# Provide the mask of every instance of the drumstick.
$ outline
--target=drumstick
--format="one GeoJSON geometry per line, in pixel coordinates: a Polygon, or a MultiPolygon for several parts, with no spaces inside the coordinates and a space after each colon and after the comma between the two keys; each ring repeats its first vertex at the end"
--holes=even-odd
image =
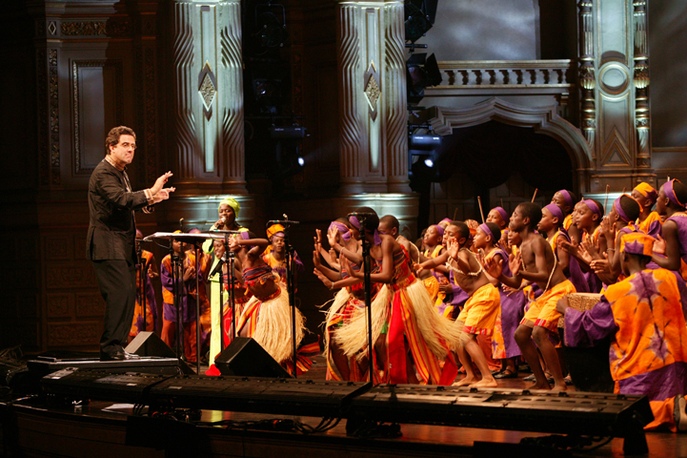
{"type": "Polygon", "coordinates": [[[457,207],[454,209],[453,220],[454,221],[458,220],[457,219],[458,208],[457,207]]]}
{"type": "Polygon", "coordinates": [[[535,188],[532,198],[531,202],[534,203],[535,200],[538,192],[538,188],[535,188]]]}
{"type": "Polygon", "coordinates": [[[480,213],[482,221],[483,224],[485,221],[482,205],[481,198],[482,197],[478,195],[477,197],[480,213]]]}
{"type": "Polygon", "coordinates": [[[607,206],[608,197],[610,186],[608,183],[606,186],[606,190],[604,204],[604,212],[607,206]]]}

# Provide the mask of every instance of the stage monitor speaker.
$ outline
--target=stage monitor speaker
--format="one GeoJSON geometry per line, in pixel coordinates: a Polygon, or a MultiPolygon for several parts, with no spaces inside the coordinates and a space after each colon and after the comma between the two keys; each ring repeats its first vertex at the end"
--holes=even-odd
{"type": "Polygon", "coordinates": [[[258,342],[251,338],[241,337],[236,337],[215,359],[215,364],[220,371],[222,375],[233,376],[262,377],[290,378],[291,376],[258,342]]]}
{"type": "Polygon", "coordinates": [[[133,339],[125,349],[126,352],[142,356],[149,356],[168,357],[175,358],[176,356],[175,352],[153,332],[146,331],[142,331],[133,339]]]}

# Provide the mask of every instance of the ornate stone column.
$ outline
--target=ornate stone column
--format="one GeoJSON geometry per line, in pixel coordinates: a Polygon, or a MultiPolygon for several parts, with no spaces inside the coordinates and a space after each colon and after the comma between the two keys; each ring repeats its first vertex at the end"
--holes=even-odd
{"type": "Polygon", "coordinates": [[[174,89],[174,125],[176,133],[175,175],[177,183],[184,182],[200,189],[207,188],[232,193],[245,194],[242,61],[241,54],[241,17],[239,0],[196,1],[190,0],[175,0],[173,13],[174,27],[173,53],[174,89]]]}
{"type": "Polygon", "coordinates": [[[580,28],[579,41],[579,78],[581,89],[581,103],[582,123],[581,127],[586,139],[592,148],[592,161],[596,160],[594,148],[596,127],[596,113],[595,94],[596,80],[594,64],[594,25],[592,19],[592,0],[582,0],[578,3],[580,28]]]}
{"type": "Polygon", "coordinates": [[[172,47],[174,98],[174,127],[175,141],[172,146],[174,150],[172,160],[175,184],[177,188],[176,205],[170,209],[169,220],[183,219],[190,225],[201,227],[217,218],[217,202],[225,195],[241,196],[241,223],[248,224],[252,217],[252,200],[248,199],[245,178],[244,113],[242,56],[241,7],[240,0],[174,0],[172,16],[174,37],[172,47]]]}
{"type": "Polygon", "coordinates": [[[593,142],[593,170],[590,179],[590,192],[604,192],[607,185],[612,192],[631,189],[640,181],[655,181],[650,161],[648,96],[646,89],[648,85],[648,52],[646,27],[646,0],[606,0],[602,1],[581,0],[579,4],[582,35],[580,40],[582,48],[580,59],[582,68],[592,67],[580,76],[583,89],[583,128],[589,140],[593,142]],[[592,108],[595,115],[595,136],[591,138],[592,108]],[[595,105],[591,106],[591,84],[595,87],[594,101],[595,105]]]}
{"type": "Polygon", "coordinates": [[[649,58],[647,21],[646,12],[647,0],[635,0],[633,4],[634,8],[634,76],[635,98],[635,123],[637,131],[638,148],[637,152],[636,165],[638,169],[651,169],[650,138],[650,117],[648,87],[650,82],[649,73],[649,58]]]}
{"type": "Polygon", "coordinates": [[[341,118],[340,136],[342,193],[349,195],[360,193],[410,193],[407,166],[407,122],[403,2],[396,0],[370,0],[366,1],[343,1],[339,3],[338,20],[338,51],[341,118]]]}

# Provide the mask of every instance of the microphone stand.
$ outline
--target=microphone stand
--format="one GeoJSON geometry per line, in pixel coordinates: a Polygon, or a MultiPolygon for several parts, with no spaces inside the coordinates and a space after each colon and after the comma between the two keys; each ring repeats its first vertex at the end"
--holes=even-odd
{"type": "Polygon", "coordinates": [[[369,381],[372,386],[374,383],[374,359],[372,335],[372,322],[371,299],[371,282],[370,243],[366,236],[365,225],[365,216],[359,216],[362,233],[365,234],[362,238],[363,259],[364,279],[364,300],[367,311],[368,355],[369,353],[369,381]]]}
{"type": "Polygon", "coordinates": [[[371,272],[370,249],[370,242],[367,237],[367,231],[365,227],[366,220],[371,213],[361,212],[348,213],[348,217],[356,217],[360,225],[360,232],[362,236],[363,263],[364,275],[364,300],[367,311],[367,322],[369,365],[369,380],[371,385],[374,385],[374,378],[373,374],[374,368],[374,343],[372,339],[372,322],[371,299],[371,272]]]}
{"type": "Polygon", "coordinates": [[[295,282],[292,268],[293,252],[293,247],[290,243],[288,234],[289,232],[289,225],[285,224],[284,228],[285,256],[286,280],[289,302],[291,309],[292,332],[293,372],[293,377],[297,379],[297,351],[296,328],[296,315],[295,292],[295,282]]]}
{"type": "Polygon", "coordinates": [[[175,351],[179,360],[182,360],[184,355],[183,348],[183,325],[181,321],[182,291],[183,273],[181,269],[183,265],[183,259],[173,251],[173,241],[170,245],[170,252],[172,271],[172,280],[176,321],[176,328],[175,351]]]}
{"type": "MultiPolygon", "coordinates": [[[[219,313],[219,331],[220,335],[219,339],[220,343],[220,353],[223,349],[223,338],[224,334],[223,317],[224,289],[224,274],[223,270],[225,263],[226,251],[220,258],[216,267],[213,273],[211,273],[209,277],[212,278],[215,274],[219,274],[219,280],[218,278],[219,288],[219,311],[215,313],[219,313]]],[[[210,356],[214,359],[214,354],[210,356]]],[[[214,335],[210,338],[214,338],[214,335]]]]}
{"type": "Polygon", "coordinates": [[[196,298],[195,304],[196,312],[196,374],[200,374],[200,363],[201,341],[200,336],[201,334],[200,329],[201,325],[200,306],[200,277],[201,273],[200,268],[201,265],[199,257],[199,248],[197,243],[194,243],[195,264],[196,298]]]}
{"type": "Polygon", "coordinates": [[[291,314],[292,350],[293,377],[297,379],[297,351],[296,328],[296,315],[295,292],[295,281],[292,268],[293,253],[294,249],[290,243],[289,232],[290,226],[300,222],[289,220],[287,215],[284,214],[284,220],[272,220],[268,221],[268,225],[275,224],[281,224],[284,228],[285,261],[286,273],[286,283],[291,314]]]}
{"type": "MultiPolygon", "coordinates": [[[[228,242],[225,238],[225,254],[228,258],[228,278],[229,298],[232,321],[231,319],[231,343],[236,337],[236,328],[235,323],[236,319],[235,314],[235,289],[234,291],[235,283],[234,273],[235,261],[235,253],[228,251],[228,242]]],[[[224,349],[224,331],[223,331],[221,345],[222,349],[224,349]]],[[[222,314],[221,322],[222,330],[223,328],[223,316],[222,314]]]]}
{"type": "MultiPolygon", "coordinates": [[[[229,300],[232,317],[231,328],[231,342],[235,339],[236,335],[235,322],[235,303],[234,278],[235,254],[229,250],[229,236],[238,234],[241,232],[234,230],[212,230],[212,232],[219,232],[224,233],[224,238],[223,240],[225,252],[223,258],[224,263],[227,264],[228,260],[228,275],[227,286],[229,290],[229,300]]],[[[224,275],[222,271],[222,276],[220,282],[220,330],[221,334],[220,343],[220,347],[223,351],[225,347],[224,342],[224,330],[223,309],[224,305],[223,300],[223,292],[222,283],[224,275]]]]}
{"type": "Polygon", "coordinates": [[[146,286],[147,286],[145,282],[146,278],[146,265],[145,260],[142,254],[142,250],[140,248],[137,250],[138,270],[138,274],[140,285],[139,291],[140,297],[140,303],[142,307],[143,331],[147,331],[146,300],[146,286]]]}

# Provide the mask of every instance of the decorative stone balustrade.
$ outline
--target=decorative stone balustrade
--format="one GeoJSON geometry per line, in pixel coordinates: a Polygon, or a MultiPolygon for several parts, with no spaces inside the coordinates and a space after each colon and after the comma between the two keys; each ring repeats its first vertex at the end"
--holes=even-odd
{"type": "Polygon", "coordinates": [[[569,91],[575,80],[576,66],[570,59],[560,60],[499,61],[443,61],[438,63],[439,69],[442,75],[442,81],[439,85],[427,88],[426,95],[450,95],[442,93],[449,92],[452,96],[455,91],[464,91],[487,90],[491,91],[533,89],[555,92],[569,91]]]}

